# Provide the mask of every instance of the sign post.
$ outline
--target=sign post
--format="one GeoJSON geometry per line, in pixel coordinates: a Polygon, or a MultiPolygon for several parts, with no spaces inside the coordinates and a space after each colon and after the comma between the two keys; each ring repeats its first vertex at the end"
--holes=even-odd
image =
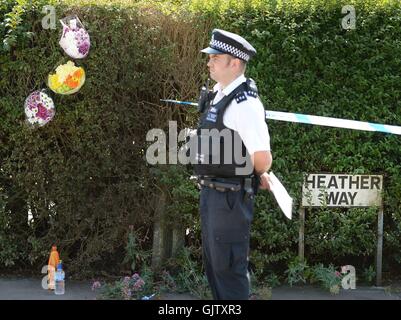
{"type": "Polygon", "coordinates": [[[376,285],[381,287],[382,277],[382,258],[383,236],[383,221],[384,217],[383,212],[382,196],[383,186],[383,175],[357,175],[335,174],[317,173],[319,174],[306,174],[302,189],[302,202],[299,214],[300,219],[299,238],[299,259],[304,260],[304,235],[305,207],[344,207],[348,208],[357,207],[379,207],[378,220],[377,249],[376,264],[376,285]]]}
{"type": "Polygon", "coordinates": [[[304,234],[305,216],[305,208],[301,206],[299,210],[299,217],[300,221],[299,232],[299,243],[298,254],[301,262],[305,261],[304,260],[304,234]]]}
{"type": "Polygon", "coordinates": [[[383,206],[381,206],[380,209],[378,216],[378,238],[377,243],[376,274],[376,286],[381,286],[382,282],[382,258],[383,238],[383,218],[384,220],[383,211],[383,206]]]}

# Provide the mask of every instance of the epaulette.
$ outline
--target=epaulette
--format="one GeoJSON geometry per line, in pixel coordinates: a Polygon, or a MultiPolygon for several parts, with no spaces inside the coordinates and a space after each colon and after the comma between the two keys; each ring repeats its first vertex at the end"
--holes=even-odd
{"type": "Polygon", "coordinates": [[[254,80],[250,78],[248,78],[246,82],[247,86],[247,95],[255,98],[258,97],[258,90],[256,84],[254,80]]]}
{"type": "Polygon", "coordinates": [[[235,99],[237,103],[238,104],[242,102],[247,100],[247,98],[245,94],[246,93],[242,91],[238,93],[235,97],[235,99]]]}

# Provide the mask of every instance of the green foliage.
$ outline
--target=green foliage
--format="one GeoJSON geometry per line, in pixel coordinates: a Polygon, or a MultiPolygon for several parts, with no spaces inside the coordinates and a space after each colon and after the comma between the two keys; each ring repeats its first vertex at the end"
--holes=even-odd
{"type": "Polygon", "coordinates": [[[34,1],[26,0],[9,0],[9,1],[0,1],[0,14],[3,18],[0,21],[0,37],[3,41],[0,45],[0,53],[3,51],[8,52],[17,46],[25,45],[35,36],[35,32],[30,31],[31,27],[27,18],[29,16],[35,16],[39,19],[38,13],[40,13],[43,6],[48,5],[53,5],[57,2],[54,0],[38,0],[34,1]]]}
{"type": "Polygon", "coordinates": [[[315,256],[319,257],[325,254],[328,259],[335,261],[341,257],[352,256],[365,256],[374,255],[376,248],[376,241],[377,215],[378,209],[374,208],[364,210],[360,209],[340,210],[327,209],[322,209],[307,213],[307,218],[305,228],[307,236],[305,236],[306,242],[305,246],[309,247],[309,260],[313,261],[315,256]]]}
{"type": "Polygon", "coordinates": [[[270,195],[262,192],[256,197],[255,208],[255,212],[251,237],[251,245],[255,250],[251,250],[251,262],[255,265],[255,269],[261,271],[275,266],[286,265],[289,260],[293,259],[296,255],[296,246],[297,222],[289,222],[277,208],[275,201],[270,195]]]}
{"type": "Polygon", "coordinates": [[[277,287],[281,285],[280,277],[274,273],[272,273],[267,276],[266,275],[265,281],[267,285],[271,288],[277,287]]]}
{"type": "Polygon", "coordinates": [[[178,292],[188,292],[200,299],[210,299],[212,298],[208,283],[205,275],[197,260],[195,258],[197,249],[190,247],[185,247],[178,254],[176,258],[172,259],[168,262],[167,267],[172,270],[170,279],[169,275],[166,276],[167,283],[170,283],[169,288],[174,288],[178,292]]]}
{"type": "MultiPolygon", "coordinates": [[[[399,3],[354,1],[357,12],[357,30],[347,31],[341,29],[341,4],[334,1],[327,5],[315,5],[307,9],[300,7],[296,10],[292,10],[290,1],[285,11],[276,10],[260,13],[259,9],[247,14],[228,13],[220,21],[221,27],[247,35],[247,39],[256,47],[258,54],[248,68],[248,74],[257,81],[259,91],[267,109],[400,125],[401,121],[399,72],[401,61],[398,56],[398,38],[401,32],[399,3]]],[[[397,136],[280,122],[268,121],[273,155],[273,169],[295,199],[295,210],[299,205],[303,173],[323,172],[365,174],[374,173],[384,174],[385,180],[385,199],[387,216],[384,246],[387,258],[391,260],[395,271],[396,261],[401,261],[396,247],[400,249],[400,203],[398,195],[401,189],[400,180],[400,150],[397,136]]],[[[366,266],[369,258],[375,254],[377,209],[333,210],[325,209],[307,214],[305,227],[306,255],[311,261],[324,261],[338,264],[351,258],[357,265],[366,266]]],[[[277,209],[276,205],[269,195],[261,194],[258,199],[253,227],[251,260],[259,271],[271,267],[281,270],[297,254],[298,221],[287,221],[277,209]]],[[[385,267],[390,268],[388,259],[385,267]]]]}
{"type": "Polygon", "coordinates": [[[177,284],[176,281],[169,271],[163,270],[162,274],[161,275],[161,279],[159,284],[158,287],[160,293],[173,293],[178,292],[177,284]]]}
{"type": "Polygon", "coordinates": [[[375,267],[371,265],[370,266],[364,269],[362,274],[362,278],[366,283],[373,284],[374,281],[376,277],[376,274],[375,267]]]}
{"type": "Polygon", "coordinates": [[[199,221],[193,221],[198,212],[199,191],[194,182],[190,180],[192,172],[182,165],[161,166],[152,168],[151,171],[158,183],[158,185],[167,196],[167,203],[164,221],[167,224],[172,223],[176,225],[178,224],[192,228],[194,232],[195,230],[199,230],[199,221]]]}
{"type": "MultiPolygon", "coordinates": [[[[53,96],[57,111],[55,119],[43,128],[31,131],[24,124],[23,103],[29,92],[44,87],[47,74],[67,59],[58,45],[60,30],[42,30],[40,22],[42,17],[41,7],[53,1],[1,1],[0,8],[0,268],[17,268],[21,257],[37,267],[44,265],[51,243],[57,242],[63,259],[71,272],[89,273],[98,270],[121,271],[129,224],[141,231],[134,237],[145,251],[151,247],[152,218],[161,193],[167,197],[165,221],[191,231],[186,240],[196,247],[200,246],[198,191],[188,179],[191,170],[179,165],[151,168],[145,160],[147,146],[146,133],[151,128],[167,128],[169,120],[177,120],[179,129],[196,125],[196,112],[176,106],[160,106],[159,98],[197,99],[199,85],[206,76],[205,60],[198,50],[207,45],[212,27],[220,27],[244,35],[257,49],[257,55],[247,68],[248,75],[256,80],[261,97],[267,109],[399,125],[401,121],[401,92],[399,47],[401,35],[401,9],[398,1],[351,1],[357,12],[356,30],[345,31],[341,27],[343,2],[318,0],[270,1],[127,1],[63,1],[56,4],[57,19],[71,13],[78,14],[90,33],[92,46],[88,58],[78,62],[87,72],[87,80],[81,91],[72,96],[53,96]],[[28,207],[32,211],[33,221],[27,222],[28,207]]],[[[384,236],[384,270],[398,272],[401,261],[401,153],[398,136],[281,122],[268,121],[273,155],[273,169],[295,200],[295,210],[299,207],[303,174],[318,172],[366,174],[384,174],[384,236]]],[[[376,209],[335,210],[325,208],[306,213],[305,254],[311,263],[339,264],[352,262],[357,268],[368,268],[375,253],[376,209]]],[[[286,221],[270,193],[260,192],[256,200],[251,247],[251,262],[261,280],[273,272],[280,274],[297,255],[298,220],[286,221]]],[[[302,269],[291,264],[290,283],[305,280],[302,269]]],[[[131,242],[126,263],[138,262],[136,243],[131,242]]],[[[183,277],[181,287],[188,287],[191,281],[201,281],[183,277]]],[[[200,253],[190,260],[199,268],[200,253]]]]}
{"type": "Polygon", "coordinates": [[[296,258],[289,264],[288,268],[289,269],[285,271],[285,274],[287,274],[287,281],[290,285],[291,286],[295,284],[305,284],[307,280],[308,265],[305,261],[301,261],[297,258],[296,258]]]}
{"type": "MultiPolygon", "coordinates": [[[[167,126],[169,120],[176,118],[181,127],[185,113],[159,104],[162,93],[180,89],[177,83],[165,80],[176,72],[176,81],[182,81],[184,90],[199,86],[188,79],[187,73],[177,69],[171,62],[173,50],[180,50],[181,37],[197,30],[196,24],[189,30],[184,22],[178,25],[172,17],[159,18],[142,10],[103,6],[80,6],[72,8],[62,5],[56,5],[57,18],[61,18],[73,12],[80,17],[91,35],[91,50],[87,59],[75,62],[85,68],[87,80],[81,91],[72,96],[52,95],[57,110],[54,120],[43,128],[29,130],[24,123],[23,103],[29,92],[44,87],[47,75],[59,64],[68,60],[58,45],[61,25],[55,30],[43,30],[40,26],[42,1],[32,1],[34,9],[25,11],[21,19],[36,35],[29,47],[18,41],[10,52],[0,54],[1,75],[0,80],[0,185],[6,200],[6,210],[1,211],[3,223],[0,227],[2,253],[0,259],[1,268],[16,266],[22,268],[18,261],[29,256],[33,267],[40,268],[46,261],[46,255],[52,243],[57,243],[62,257],[70,272],[88,276],[97,270],[118,273],[125,266],[122,258],[129,224],[142,231],[136,236],[143,242],[143,250],[151,247],[151,232],[154,206],[159,194],[145,158],[147,145],[146,134],[150,128],[167,126]],[[27,223],[28,207],[32,212],[32,221],[27,223]]],[[[173,59],[185,58],[183,53],[173,59]]]]}
{"type": "Polygon", "coordinates": [[[341,278],[342,280],[341,274],[337,271],[335,269],[333,265],[329,265],[328,267],[324,267],[324,265],[320,263],[319,263],[312,268],[312,274],[313,280],[318,282],[323,288],[329,290],[330,292],[334,294],[338,294],[339,292],[339,288],[341,284],[341,278]]]}
{"type": "Polygon", "coordinates": [[[115,281],[113,284],[105,283],[102,286],[97,298],[101,300],[104,299],[114,299],[119,300],[123,299],[123,280],[118,280],[120,281],[115,281]]]}
{"type": "Polygon", "coordinates": [[[151,255],[150,251],[142,250],[138,242],[135,234],[133,230],[130,230],[129,234],[128,235],[128,240],[125,250],[126,248],[126,254],[123,263],[130,263],[131,270],[134,272],[137,270],[138,263],[140,265],[146,265],[146,262],[151,255]]]}

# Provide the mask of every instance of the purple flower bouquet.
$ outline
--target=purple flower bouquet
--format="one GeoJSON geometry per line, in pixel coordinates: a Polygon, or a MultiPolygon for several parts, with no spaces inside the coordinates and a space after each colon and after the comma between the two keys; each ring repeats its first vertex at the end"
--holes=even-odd
{"type": "Polygon", "coordinates": [[[24,107],[27,121],[30,125],[34,125],[43,126],[52,120],[55,114],[55,109],[53,101],[45,92],[39,91],[34,91],[26,98],[24,107]]]}
{"type": "Polygon", "coordinates": [[[59,43],[67,55],[75,59],[80,59],[84,58],[88,55],[90,47],[90,38],[88,33],[81,22],[78,17],[74,15],[75,16],[68,16],[63,19],[59,20],[63,27],[63,32],[59,43]]]}

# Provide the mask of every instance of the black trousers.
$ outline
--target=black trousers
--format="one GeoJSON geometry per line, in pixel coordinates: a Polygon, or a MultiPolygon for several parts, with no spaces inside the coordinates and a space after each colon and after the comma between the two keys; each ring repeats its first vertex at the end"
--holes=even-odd
{"type": "Polygon", "coordinates": [[[248,261],[250,232],[250,228],[253,217],[253,200],[244,198],[245,190],[221,192],[207,187],[202,187],[200,198],[200,206],[202,237],[203,255],[204,264],[207,277],[214,299],[223,300],[229,299],[238,300],[247,300],[250,292],[250,280],[248,270],[248,261]]]}

